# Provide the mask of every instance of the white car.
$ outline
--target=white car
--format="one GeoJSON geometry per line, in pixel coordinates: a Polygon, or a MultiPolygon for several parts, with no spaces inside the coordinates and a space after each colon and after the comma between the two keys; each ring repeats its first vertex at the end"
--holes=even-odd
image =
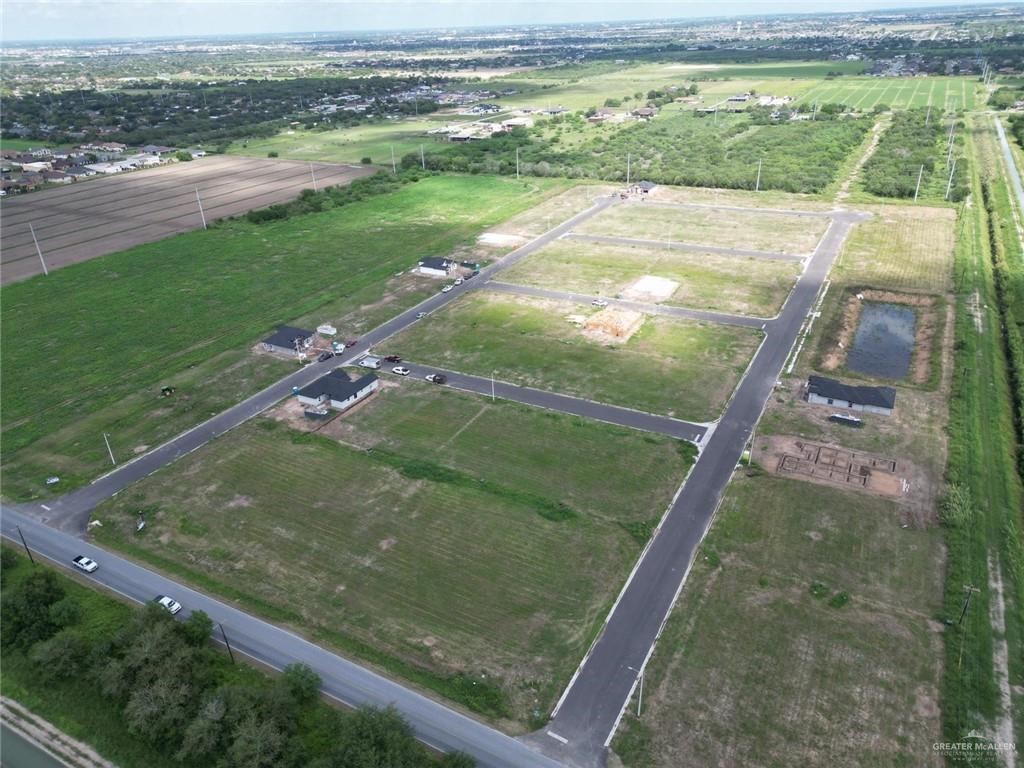
{"type": "Polygon", "coordinates": [[[463,284],[464,280],[461,276],[454,281],[454,285],[459,285],[463,284]]]}
{"type": "Polygon", "coordinates": [[[74,558],[72,562],[79,569],[87,573],[91,573],[97,570],[98,565],[95,561],[88,557],[83,555],[79,555],[74,558]]]}
{"type": "Polygon", "coordinates": [[[423,311],[416,313],[416,319],[418,320],[424,318],[427,314],[427,313],[423,311]]]}
{"type": "Polygon", "coordinates": [[[594,299],[591,303],[592,306],[600,308],[608,307],[608,302],[604,300],[600,299],[594,299]]]}
{"type": "Polygon", "coordinates": [[[167,595],[158,595],[155,599],[156,603],[166,609],[170,614],[174,615],[182,610],[182,605],[167,595]]]}
{"type": "Polygon", "coordinates": [[[408,368],[401,366],[397,366],[392,368],[392,373],[401,376],[406,376],[410,374],[410,370],[408,368]]]}
{"type": "Polygon", "coordinates": [[[451,291],[453,289],[453,285],[448,284],[450,285],[445,285],[441,290],[442,293],[446,293],[451,291]]]}

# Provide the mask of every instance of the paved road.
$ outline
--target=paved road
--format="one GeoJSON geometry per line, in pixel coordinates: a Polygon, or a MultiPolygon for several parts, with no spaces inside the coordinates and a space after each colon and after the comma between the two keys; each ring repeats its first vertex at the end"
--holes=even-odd
{"type": "Polygon", "coordinates": [[[48,526],[9,508],[0,509],[0,533],[20,548],[19,527],[37,558],[41,555],[67,567],[74,555],[85,554],[101,564],[94,574],[82,578],[95,582],[139,602],[150,600],[158,594],[169,594],[183,604],[182,619],[192,610],[202,610],[223,627],[233,649],[277,669],[302,661],[312,667],[322,678],[324,692],[350,706],[370,705],[380,707],[395,706],[410,723],[422,741],[444,751],[464,751],[477,759],[480,765],[498,768],[558,768],[559,764],[492,728],[315,645],[290,632],[253,617],[246,613],[48,526]]]}
{"type": "Polygon", "coordinates": [[[851,226],[864,216],[854,213],[837,213],[743,379],[721,420],[704,447],[698,461],[623,590],[603,630],[560,701],[548,726],[527,739],[547,754],[573,766],[596,766],[604,764],[607,746],[692,564],[696,549],[712,521],[717,505],[796,339],[803,322],[851,226]]]}
{"type": "Polygon", "coordinates": [[[1000,141],[1009,178],[1018,202],[1018,208],[1024,216],[1024,189],[1018,169],[1001,120],[998,115],[993,115],[993,119],[1000,141]]]}
{"type": "Polygon", "coordinates": [[[444,374],[447,378],[446,386],[483,395],[509,400],[546,409],[687,440],[700,444],[710,430],[709,426],[570,396],[521,386],[485,377],[470,375],[406,361],[400,364],[410,370],[410,376],[421,378],[429,374],[444,374]]]}
{"type": "Polygon", "coordinates": [[[589,304],[598,299],[605,301],[611,306],[650,314],[731,325],[735,325],[762,329],[770,319],[664,305],[569,292],[491,281],[486,286],[495,291],[584,304],[589,304]]]}
{"type": "Polygon", "coordinates": [[[753,209],[749,207],[708,203],[692,203],[657,201],[648,199],[634,200],[630,199],[626,204],[673,209],[687,209],[728,211],[749,214],[753,213],[793,217],[816,218],[830,218],[845,215],[843,211],[813,211],[786,209],[760,208],[753,209]]]}
{"type": "Polygon", "coordinates": [[[803,261],[808,255],[791,254],[717,246],[655,240],[640,238],[574,233],[569,233],[565,237],[569,239],[616,245],[637,246],[659,249],[666,249],[700,253],[710,253],[736,257],[799,262],[803,261]]]}

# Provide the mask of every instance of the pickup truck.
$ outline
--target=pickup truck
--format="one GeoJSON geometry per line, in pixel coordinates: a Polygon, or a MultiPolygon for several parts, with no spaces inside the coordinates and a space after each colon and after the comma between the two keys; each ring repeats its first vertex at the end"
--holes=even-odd
{"type": "Polygon", "coordinates": [[[429,382],[441,385],[446,383],[447,379],[445,375],[441,374],[429,374],[424,377],[429,382]]]}

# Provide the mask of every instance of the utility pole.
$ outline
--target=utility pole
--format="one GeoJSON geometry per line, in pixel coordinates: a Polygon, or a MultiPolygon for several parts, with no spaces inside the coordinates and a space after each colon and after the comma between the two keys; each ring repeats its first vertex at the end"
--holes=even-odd
{"type": "Polygon", "coordinates": [[[18,532],[26,552],[32,564],[35,564],[34,558],[31,551],[28,546],[26,542],[25,538],[20,528],[20,526],[16,526],[18,532]]]}
{"type": "Polygon", "coordinates": [[[37,252],[40,261],[45,275],[49,276],[48,275],[48,270],[43,257],[32,223],[30,221],[29,225],[32,236],[37,252]]]}
{"type": "Polygon", "coordinates": [[[103,433],[103,437],[107,448],[110,459],[111,459],[112,465],[116,466],[116,461],[112,452],[107,433],[103,433]]]}
{"type": "Polygon", "coordinates": [[[758,162],[757,176],[756,181],[755,188],[755,192],[759,192],[759,187],[761,175],[763,158],[760,158],[758,162]]]}
{"type": "Polygon", "coordinates": [[[492,403],[496,401],[495,390],[495,383],[494,372],[492,369],[491,379],[492,403]]]}
{"type": "Polygon", "coordinates": [[[957,162],[958,158],[953,161],[950,172],[946,190],[944,199],[948,201],[951,190],[952,183],[954,176],[957,162]]]}
{"type": "Polygon", "coordinates": [[[317,181],[316,179],[314,167],[311,161],[309,165],[312,178],[314,192],[318,191],[317,181]]]}
{"type": "Polygon", "coordinates": [[[425,162],[425,158],[424,151],[422,143],[419,148],[420,150],[421,162],[421,166],[422,170],[426,170],[425,162]]]}
{"type": "Polygon", "coordinates": [[[964,585],[965,594],[965,599],[961,613],[957,623],[961,625],[968,609],[971,596],[975,593],[980,592],[980,589],[975,587],[972,585],[964,585]]]}
{"type": "Polygon", "coordinates": [[[950,128],[950,134],[948,139],[947,156],[947,165],[949,164],[951,157],[954,145],[954,141],[955,119],[950,128]]]}
{"type": "Polygon", "coordinates": [[[393,145],[390,145],[391,158],[392,162],[393,174],[397,174],[397,169],[395,157],[394,149],[393,145]]]}
{"type": "Polygon", "coordinates": [[[196,193],[197,201],[202,220],[204,230],[207,229],[207,223],[205,218],[205,214],[203,210],[199,191],[198,186],[195,187],[196,193]]]}
{"type": "Polygon", "coordinates": [[[218,623],[222,636],[224,642],[229,654],[230,659],[233,664],[235,663],[235,658],[233,654],[233,651],[227,638],[226,633],[223,627],[222,623],[218,623]]]}
{"type": "Polygon", "coordinates": [[[923,163],[920,168],[914,195],[914,202],[917,202],[921,183],[923,176],[923,163]]]}
{"type": "Polygon", "coordinates": [[[639,719],[642,709],[642,702],[644,679],[644,673],[642,670],[640,674],[639,687],[638,698],[637,711],[636,715],[639,719]]]}
{"type": "Polygon", "coordinates": [[[519,154],[520,150],[518,146],[516,148],[516,179],[519,180],[520,178],[520,163],[519,154]]]}

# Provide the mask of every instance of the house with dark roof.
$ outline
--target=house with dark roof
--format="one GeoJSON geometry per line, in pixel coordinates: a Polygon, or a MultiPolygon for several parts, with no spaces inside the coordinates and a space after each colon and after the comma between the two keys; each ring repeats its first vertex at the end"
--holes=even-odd
{"type": "Polygon", "coordinates": [[[313,339],[314,332],[289,326],[279,326],[275,333],[263,340],[262,345],[264,350],[268,351],[294,355],[310,347],[313,339]]]}
{"type": "Polygon", "coordinates": [[[445,277],[449,276],[455,266],[455,262],[446,258],[432,257],[420,261],[416,270],[421,274],[436,277],[445,277]]]}
{"type": "Polygon", "coordinates": [[[299,402],[314,408],[329,406],[335,410],[344,411],[367,397],[379,388],[379,378],[373,374],[367,374],[354,382],[343,369],[337,368],[303,388],[296,393],[299,402]]]}
{"type": "Polygon", "coordinates": [[[890,415],[895,407],[896,390],[890,387],[860,386],[848,385],[833,379],[812,375],[807,379],[806,398],[810,404],[829,406],[859,411],[890,415]]]}

